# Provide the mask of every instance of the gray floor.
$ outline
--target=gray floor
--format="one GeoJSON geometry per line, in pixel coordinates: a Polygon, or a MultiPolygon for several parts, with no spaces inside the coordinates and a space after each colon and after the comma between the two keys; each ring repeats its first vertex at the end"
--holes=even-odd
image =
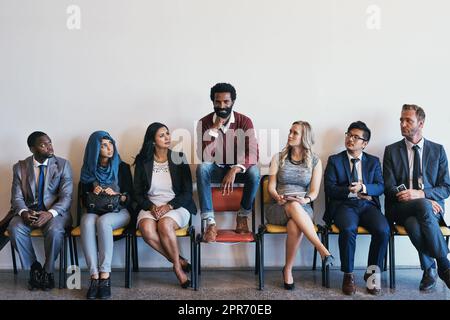
{"type": "MultiPolygon", "coordinates": [[[[362,277],[364,270],[355,270],[356,282],[358,287],[356,295],[352,297],[344,296],[340,290],[342,274],[339,270],[331,270],[331,289],[321,288],[321,272],[308,270],[294,270],[294,277],[296,288],[292,291],[285,290],[282,286],[282,278],[280,270],[268,270],[265,274],[265,286],[264,291],[257,291],[257,278],[251,271],[243,270],[206,270],[202,272],[199,290],[183,289],[178,286],[176,276],[170,271],[143,271],[133,274],[133,289],[124,289],[124,272],[117,271],[112,274],[113,290],[113,299],[130,300],[162,300],[191,299],[200,300],[204,299],[259,300],[308,300],[312,299],[321,300],[335,300],[339,299],[352,300],[370,300],[374,299],[387,300],[450,300],[450,291],[440,279],[435,289],[428,293],[423,293],[417,290],[422,273],[420,269],[397,269],[397,288],[393,290],[388,289],[388,274],[384,273],[382,277],[383,292],[381,296],[375,297],[366,293],[362,277]]],[[[81,290],[55,289],[49,292],[37,291],[27,291],[26,286],[27,273],[21,271],[15,278],[12,271],[0,271],[0,299],[18,299],[23,300],[46,299],[85,299],[88,276],[87,272],[82,273],[81,290]]]]}

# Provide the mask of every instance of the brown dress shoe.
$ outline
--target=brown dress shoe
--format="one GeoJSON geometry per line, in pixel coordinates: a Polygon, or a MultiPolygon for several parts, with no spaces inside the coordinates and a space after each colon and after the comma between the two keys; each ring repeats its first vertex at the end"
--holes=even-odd
{"type": "Polygon", "coordinates": [[[342,288],[343,293],[347,295],[351,295],[355,294],[356,290],[355,282],[353,273],[344,273],[342,288]]]}
{"type": "Polygon", "coordinates": [[[203,238],[205,242],[216,242],[217,230],[216,224],[209,224],[204,234],[204,236],[203,238]]]}
{"type": "Polygon", "coordinates": [[[239,234],[243,234],[251,232],[249,230],[249,229],[247,221],[247,217],[237,216],[236,219],[236,223],[237,223],[235,232],[239,234]]]}

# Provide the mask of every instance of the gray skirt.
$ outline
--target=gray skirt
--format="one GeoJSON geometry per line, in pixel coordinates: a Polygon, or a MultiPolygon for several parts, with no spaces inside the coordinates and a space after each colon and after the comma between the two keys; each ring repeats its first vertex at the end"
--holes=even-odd
{"type": "MultiPolygon", "coordinates": [[[[289,219],[283,206],[278,205],[276,202],[273,202],[268,205],[266,210],[265,211],[265,215],[267,223],[270,224],[285,226],[287,225],[289,219]]],[[[307,204],[302,206],[303,208],[308,214],[312,219],[313,215],[313,210],[310,204],[309,203],[307,204]]]]}

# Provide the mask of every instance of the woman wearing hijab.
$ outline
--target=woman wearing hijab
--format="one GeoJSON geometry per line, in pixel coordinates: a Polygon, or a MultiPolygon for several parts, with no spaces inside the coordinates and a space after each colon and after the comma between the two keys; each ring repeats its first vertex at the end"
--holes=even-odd
{"type": "Polygon", "coordinates": [[[174,152],[169,149],[171,141],[169,129],[162,123],[152,123],[147,129],[142,147],[136,158],[135,167],[134,193],[138,208],[137,226],[142,234],[144,241],[173,263],[173,269],[183,289],[190,287],[190,281],[185,273],[190,271],[191,266],[187,260],[180,256],[175,231],[188,225],[192,214],[196,214],[197,210],[192,195],[192,179],[190,169],[182,152],[174,152]]]}
{"type": "Polygon", "coordinates": [[[111,289],[110,276],[113,251],[113,230],[124,227],[129,223],[130,214],[127,208],[131,201],[132,187],[132,180],[130,166],[121,160],[113,138],[106,131],[96,131],[90,136],[86,146],[80,180],[83,205],[88,209],[81,219],[81,240],[84,253],[91,277],[90,284],[87,294],[87,299],[106,299],[111,297],[111,289]],[[119,207],[111,212],[100,215],[89,211],[86,196],[89,191],[96,194],[105,193],[109,195],[121,194],[119,207]]]}

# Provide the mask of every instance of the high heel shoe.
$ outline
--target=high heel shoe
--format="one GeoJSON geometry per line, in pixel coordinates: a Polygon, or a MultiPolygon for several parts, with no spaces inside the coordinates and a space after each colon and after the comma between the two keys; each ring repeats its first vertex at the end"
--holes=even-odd
{"type": "Polygon", "coordinates": [[[192,265],[186,260],[188,259],[186,259],[180,255],[179,254],[179,259],[187,262],[185,263],[187,264],[181,264],[182,268],[182,270],[186,273],[187,273],[191,272],[192,268],[192,265]]]}
{"type": "Polygon", "coordinates": [[[293,290],[295,288],[295,284],[294,282],[290,283],[286,283],[284,280],[284,273],[285,267],[283,267],[282,271],[282,275],[283,279],[284,287],[286,290],[293,290]]]}
{"type": "MultiPolygon", "coordinates": [[[[180,283],[180,286],[184,289],[186,289],[191,286],[191,282],[188,277],[184,282],[180,283]]],[[[177,272],[175,271],[175,267],[173,267],[173,270],[179,281],[180,281],[180,277],[179,279],[177,272]]]]}
{"type": "Polygon", "coordinates": [[[191,282],[188,278],[185,282],[180,284],[180,286],[184,289],[186,289],[191,286],[191,282]]]}
{"type": "Polygon", "coordinates": [[[326,267],[330,265],[333,266],[334,259],[333,255],[330,254],[330,255],[324,257],[322,261],[323,261],[323,266],[326,267]]]}

